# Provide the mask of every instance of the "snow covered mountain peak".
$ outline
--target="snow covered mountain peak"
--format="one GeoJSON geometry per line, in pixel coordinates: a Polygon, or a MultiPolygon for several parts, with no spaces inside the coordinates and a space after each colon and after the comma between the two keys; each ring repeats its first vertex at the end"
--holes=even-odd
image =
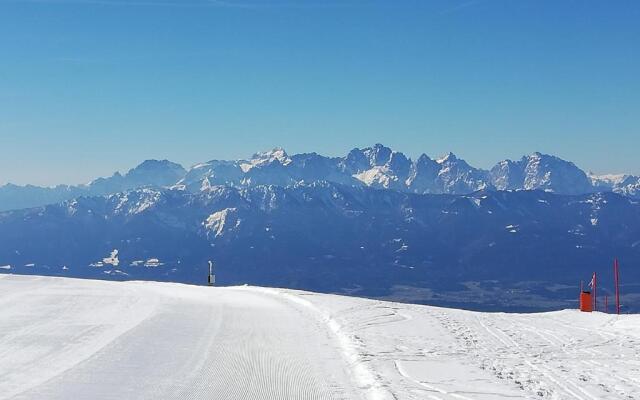
{"type": "Polygon", "coordinates": [[[176,163],[170,161],[166,159],[159,160],[155,159],[149,159],[144,161],[137,166],[129,170],[129,173],[135,173],[138,171],[154,171],[168,169],[179,170],[183,170],[182,166],[176,163]]]}
{"type": "Polygon", "coordinates": [[[110,178],[99,178],[90,182],[87,186],[89,190],[98,194],[108,194],[144,186],[155,186],[162,187],[172,185],[185,175],[186,171],[181,165],[167,160],[156,160],[150,159],[129,170],[125,175],[115,172],[110,178]]]}
{"type": "Polygon", "coordinates": [[[363,154],[368,158],[370,166],[380,166],[384,165],[388,163],[392,154],[393,153],[391,149],[377,142],[373,147],[363,149],[363,154]]]}
{"type": "Polygon", "coordinates": [[[514,161],[507,159],[499,162],[489,171],[473,167],[451,152],[434,160],[423,153],[415,162],[403,154],[379,143],[370,147],[354,148],[344,157],[329,157],[313,153],[289,155],[282,147],[257,153],[247,160],[213,160],[195,165],[187,171],[179,165],[166,160],[147,160],[123,175],[117,172],[110,177],[97,179],[85,185],[72,186],[64,185],[48,188],[29,185],[23,186],[7,185],[0,187],[0,211],[55,203],[81,196],[103,196],[142,187],[171,187],[194,192],[214,186],[245,187],[264,185],[273,185],[285,187],[324,181],[351,186],[366,186],[422,194],[466,194],[485,189],[510,190],[542,190],[562,194],[583,194],[598,191],[611,191],[631,197],[640,197],[640,177],[630,175],[602,176],[588,175],[574,164],[551,155],[535,152],[514,161]]]}
{"type": "Polygon", "coordinates": [[[262,152],[258,152],[253,155],[252,159],[257,160],[267,160],[272,161],[277,160],[281,162],[281,163],[290,162],[290,158],[286,152],[282,147],[276,147],[270,150],[262,152]]]}
{"type": "MultiPolygon", "coordinates": [[[[542,158],[546,156],[547,157],[554,157],[542,153],[538,151],[536,151],[530,154],[528,157],[531,158],[542,158]]],[[[527,156],[522,157],[525,158],[527,157],[527,156]]],[[[557,158],[556,156],[555,158],[557,158]]]]}
{"type": "Polygon", "coordinates": [[[452,152],[436,161],[439,166],[436,180],[438,184],[439,193],[457,194],[460,193],[469,193],[480,190],[492,188],[487,171],[470,166],[465,160],[457,158],[452,152]]]}
{"type": "Polygon", "coordinates": [[[624,184],[624,182],[630,178],[633,178],[633,176],[626,174],[605,174],[599,175],[594,173],[590,171],[587,175],[592,182],[596,186],[601,186],[611,188],[616,185],[624,184]]]}
{"type": "Polygon", "coordinates": [[[640,197],[640,176],[635,176],[627,174],[614,174],[596,175],[592,173],[589,173],[589,178],[594,188],[594,189],[602,191],[610,191],[631,197],[640,197]]]}
{"type": "Polygon", "coordinates": [[[173,184],[183,177],[186,171],[181,165],[167,160],[157,160],[151,159],[143,162],[136,167],[128,171],[124,178],[134,183],[139,183],[141,185],[168,186],[173,184]]]}
{"type": "Polygon", "coordinates": [[[453,152],[449,152],[445,155],[440,157],[435,161],[440,164],[447,162],[454,162],[458,160],[458,159],[455,154],[451,153],[453,152]]]}
{"type": "Polygon", "coordinates": [[[591,182],[585,173],[574,164],[555,156],[535,152],[530,155],[524,156],[519,161],[505,160],[500,162],[493,167],[490,173],[492,183],[498,190],[512,190],[516,189],[533,190],[542,190],[565,194],[579,194],[594,191],[591,182]]]}
{"type": "Polygon", "coordinates": [[[412,162],[403,153],[394,151],[383,145],[378,143],[373,146],[363,149],[354,149],[349,154],[341,163],[343,171],[350,173],[352,177],[368,186],[383,188],[387,189],[406,190],[406,181],[411,169],[412,162]]]}
{"type": "Polygon", "coordinates": [[[268,151],[255,153],[250,160],[241,163],[240,165],[243,171],[246,172],[252,168],[268,164],[275,162],[278,162],[282,165],[287,165],[291,163],[292,159],[288,155],[284,149],[280,147],[277,147],[273,149],[268,151]]]}

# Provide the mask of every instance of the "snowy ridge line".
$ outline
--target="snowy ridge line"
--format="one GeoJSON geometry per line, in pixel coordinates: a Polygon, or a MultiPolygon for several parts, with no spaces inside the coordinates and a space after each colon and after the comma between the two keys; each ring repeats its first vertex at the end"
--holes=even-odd
{"type": "Polygon", "coordinates": [[[336,319],[328,312],[320,308],[313,303],[296,295],[276,289],[253,287],[254,290],[272,295],[275,295],[311,310],[319,316],[338,340],[343,356],[346,360],[351,368],[351,372],[357,386],[365,392],[365,395],[368,400],[380,400],[397,399],[377,378],[377,375],[365,362],[358,351],[353,337],[347,333],[336,319]]]}

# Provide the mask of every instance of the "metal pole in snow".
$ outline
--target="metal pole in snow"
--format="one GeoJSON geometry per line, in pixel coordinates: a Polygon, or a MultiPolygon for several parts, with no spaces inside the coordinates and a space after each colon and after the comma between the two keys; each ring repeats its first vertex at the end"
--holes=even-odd
{"type": "Polygon", "coordinates": [[[593,274],[593,304],[594,302],[593,309],[595,311],[597,311],[597,275],[595,271],[593,274]]]}
{"type": "Polygon", "coordinates": [[[617,257],[614,261],[614,276],[615,290],[616,312],[619,316],[620,312],[619,285],[619,265],[617,257]]]}
{"type": "Polygon", "coordinates": [[[620,264],[618,264],[618,260],[616,257],[616,312],[619,316],[620,312],[620,264]]]}
{"type": "Polygon", "coordinates": [[[608,313],[608,297],[605,293],[604,300],[604,312],[607,313],[608,313]]]}

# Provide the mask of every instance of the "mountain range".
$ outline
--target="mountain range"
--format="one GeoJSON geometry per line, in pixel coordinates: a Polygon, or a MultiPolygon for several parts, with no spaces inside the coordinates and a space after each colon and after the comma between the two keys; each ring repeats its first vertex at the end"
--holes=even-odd
{"type": "Polygon", "coordinates": [[[100,196],[112,194],[132,189],[151,186],[156,187],[161,187],[174,184],[187,173],[181,165],[165,160],[146,160],[123,175],[117,172],[110,177],[96,179],[86,184],[80,185],[59,185],[52,187],[43,187],[31,185],[20,186],[12,184],[7,184],[0,187],[0,211],[36,207],[60,202],[82,196],[100,196]]]}
{"type": "Polygon", "coordinates": [[[452,154],[433,160],[424,155],[414,161],[379,144],[370,148],[352,150],[346,157],[330,158],[311,153],[289,156],[281,149],[257,154],[245,161],[209,161],[186,169],[167,161],[148,161],[126,173],[65,190],[73,198],[41,206],[0,212],[0,273],[36,274],[109,279],[137,279],[205,283],[208,259],[215,260],[219,284],[249,284],[285,287],[486,310],[527,311],[575,306],[578,282],[598,270],[603,294],[611,292],[610,265],[617,256],[623,267],[624,303],[627,310],[640,310],[640,287],[631,283],[640,280],[640,208],[636,177],[591,177],[569,162],[537,153],[517,161],[503,161],[489,171],[474,168],[452,154]]]}
{"type": "Polygon", "coordinates": [[[240,187],[267,185],[287,186],[311,182],[324,181],[353,186],[363,186],[420,194],[469,194],[479,190],[542,190],[560,194],[583,194],[610,191],[634,198],[640,198],[640,177],[631,175],[610,175],[598,176],[586,173],[571,162],[537,152],[515,161],[503,160],[489,170],[477,169],[451,153],[435,160],[424,154],[414,161],[404,155],[380,144],[368,148],[351,150],[345,157],[328,157],[313,153],[289,155],[281,148],[254,154],[250,159],[233,161],[215,160],[198,164],[186,170],[180,165],[166,160],[148,160],[123,175],[116,173],[110,177],[97,179],[85,185],[61,185],[53,187],[21,186],[10,184],[0,187],[0,211],[40,206],[84,196],[102,196],[142,187],[182,187],[191,192],[198,192],[202,187],[221,185],[240,187]]]}

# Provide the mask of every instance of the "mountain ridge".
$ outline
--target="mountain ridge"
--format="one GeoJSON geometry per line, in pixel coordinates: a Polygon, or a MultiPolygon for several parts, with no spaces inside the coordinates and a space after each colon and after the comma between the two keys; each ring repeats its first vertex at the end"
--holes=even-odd
{"type": "Polygon", "coordinates": [[[314,153],[288,154],[282,147],[256,153],[247,160],[214,160],[194,165],[188,169],[167,160],[146,160],[123,175],[117,172],[110,177],[96,179],[84,185],[59,185],[54,187],[20,186],[9,184],[0,187],[0,211],[33,207],[60,202],[80,196],[102,196],[142,187],[178,187],[193,192],[214,185],[245,187],[264,185],[291,186],[302,182],[325,181],[356,186],[360,185],[420,194],[469,194],[482,189],[509,190],[545,190],[560,194],[583,194],[609,190],[633,198],[640,198],[640,176],[622,175],[614,180],[611,175],[599,176],[586,173],[574,164],[554,156],[535,152],[518,160],[502,160],[489,170],[473,167],[453,153],[434,159],[424,153],[414,160],[379,143],[363,149],[355,148],[343,157],[327,157],[314,153]]]}

